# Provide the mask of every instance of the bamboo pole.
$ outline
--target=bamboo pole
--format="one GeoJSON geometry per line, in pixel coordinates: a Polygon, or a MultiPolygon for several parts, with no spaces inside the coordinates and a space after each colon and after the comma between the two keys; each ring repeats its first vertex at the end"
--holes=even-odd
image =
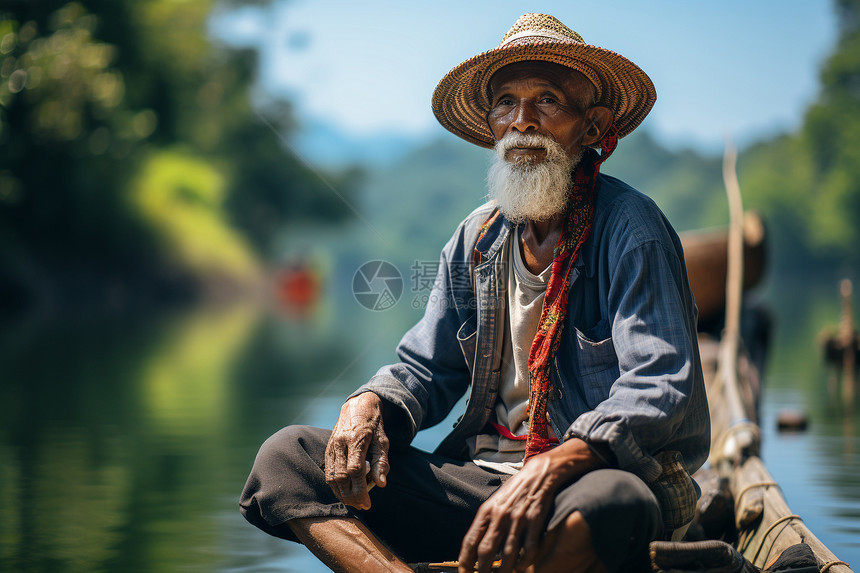
{"type": "Polygon", "coordinates": [[[843,350],[843,395],[844,407],[848,413],[853,413],[855,396],[856,375],[855,371],[856,365],[855,361],[856,351],[852,307],[852,282],[848,279],[843,279],[840,283],[840,290],[842,302],[842,310],[840,321],[838,337],[843,350]]]}
{"type": "Polygon", "coordinates": [[[719,437],[719,450],[711,454],[722,476],[727,477],[732,467],[740,463],[746,456],[758,454],[759,448],[759,432],[754,420],[750,420],[741,395],[737,369],[740,346],[740,320],[743,289],[743,244],[744,240],[743,223],[743,204],[736,172],[737,153],[731,140],[727,137],[723,165],[723,175],[729,206],[730,223],[727,250],[726,304],[725,325],[720,344],[716,378],[717,386],[723,395],[728,413],[729,424],[723,435],[719,437]]]}

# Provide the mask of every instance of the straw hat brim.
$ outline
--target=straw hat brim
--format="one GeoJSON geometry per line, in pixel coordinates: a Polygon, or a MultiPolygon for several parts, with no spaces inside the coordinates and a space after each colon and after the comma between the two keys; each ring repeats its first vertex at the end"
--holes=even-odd
{"type": "Polygon", "coordinates": [[[544,61],[553,62],[583,73],[595,86],[597,93],[597,103],[614,110],[614,120],[619,138],[629,134],[644,120],[656,101],[656,91],[650,78],[634,63],[610,50],[579,42],[568,42],[540,37],[526,37],[470,58],[450,71],[438,84],[431,99],[434,114],[443,127],[462,138],[483,147],[492,148],[495,141],[487,123],[487,115],[490,109],[489,83],[493,74],[506,65],[524,61],[544,61]]]}

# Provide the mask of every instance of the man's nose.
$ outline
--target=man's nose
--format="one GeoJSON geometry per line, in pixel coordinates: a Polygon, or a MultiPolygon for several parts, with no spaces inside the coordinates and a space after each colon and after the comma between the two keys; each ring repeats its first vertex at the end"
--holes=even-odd
{"type": "Polygon", "coordinates": [[[510,127],[524,134],[527,130],[537,130],[540,124],[538,118],[537,111],[531,102],[522,101],[516,106],[510,127]]]}

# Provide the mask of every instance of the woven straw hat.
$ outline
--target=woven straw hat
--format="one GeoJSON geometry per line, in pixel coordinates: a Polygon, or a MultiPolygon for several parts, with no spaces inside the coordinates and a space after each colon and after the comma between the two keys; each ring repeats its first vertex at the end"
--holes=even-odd
{"type": "Polygon", "coordinates": [[[484,147],[493,147],[495,140],[488,126],[487,115],[491,107],[489,88],[491,76],[502,67],[516,62],[537,60],[557,63],[582,73],[595,85],[598,103],[614,110],[614,122],[620,138],[634,130],[650,111],[656,99],[656,93],[652,81],[638,66],[614,52],[585,43],[581,36],[552,16],[541,14],[522,15],[504,37],[498,47],[471,58],[453,69],[440,81],[433,94],[432,109],[442,126],[461,138],[484,147]]]}

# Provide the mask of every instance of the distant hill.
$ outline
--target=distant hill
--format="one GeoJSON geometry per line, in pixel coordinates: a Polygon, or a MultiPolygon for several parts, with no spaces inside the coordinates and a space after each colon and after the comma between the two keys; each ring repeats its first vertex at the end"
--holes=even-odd
{"type": "MultiPolygon", "coordinates": [[[[453,137],[445,137],[418,148],[392,164],[369,169],[360,191],[362,210],[380,231],[383,243],[389,243],[389,256],[418,257],[435,257],[461,219],[486,199],[485,179],[491,152],[453,137]]],[[[622,140],[617,150],[604,166],[604,172],[619,178],[652,197],[656,201],[679,230],[724,224],[727,217],[720,168],[720,158],[707,157],[688,150],[673,152],[663,147],[646,132],[636,132],[622,140]]]]}
{"type": "Polygon", "coordinates": [[[289,137],[293,148],[309,162],[322,168],[339,169],[355,164],[377,167],[389,165],[401,159],[421,144],[421,140],[405,135],[384,134],[365,136],[354,136],[343,133],[334,126],[320,122],[314,122],[300,127],[292,132],[289,137]]]}
{"type": "Polygon", "coordinates": [[[394,251],[403,251],[404,256],[436,259],[441,248],[448,239],[456,226],[468,213],[485,201],[486,190],[484,181],[491,152],[451,137],[432,142],[415,150],[393,165],[372,170],[369,174],[361,193],[363,199],[362,204],[394,251]]]}
{"type": "Polygon", "coordinates": [[[705,155],[689,149],[672,151],[661,145],[646,131],[637,131],[620,141],[618,148],[604,166],[603,173],[615,176],[653,198],[678,231],[727,224],[728,213],[722,179],[721,158],[705,155]]]}

